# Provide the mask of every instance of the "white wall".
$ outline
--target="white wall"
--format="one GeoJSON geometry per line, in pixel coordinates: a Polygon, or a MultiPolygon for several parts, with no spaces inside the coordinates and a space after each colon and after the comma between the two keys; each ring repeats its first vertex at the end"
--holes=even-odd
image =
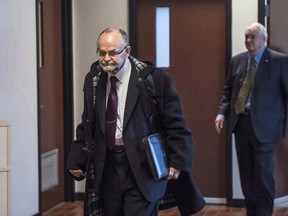
{"type": "Polygon", "coordinates": [[[11,157],[12,161],[12,214],[15,216],[29,216],[39,212],[38,203],[38,148],[37,125],[37,92],[36,55],[35,0],[0,0],[0,82],[0,119],[5,120],[10,122],[12,126],[11,149],[12,153],[11,157]]]}
{"type": "Polygon", "coordinates": [[[232,0],[232,55],[234,55],[241,52],[246,50],[244,42],[245,38],[244,35],[244,31],[247,26],[254,22],[258,22],[258,0],[232,0]]]}

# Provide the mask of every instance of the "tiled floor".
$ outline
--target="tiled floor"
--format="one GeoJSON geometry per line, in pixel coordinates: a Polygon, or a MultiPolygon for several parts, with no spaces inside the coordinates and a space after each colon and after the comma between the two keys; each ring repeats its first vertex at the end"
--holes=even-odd
{"type": "MultiPolygon", "coordinates": [[[[83,213],[82,208],[83,202],[79,201],[75,201],[77,202],[69,202],[60,204],[49,211],[45,213],[43,213],[43,216],[82,216],[83,213]]],[[[233,208],[227,207],[224,205],[206,205],[204,209],[195,215],[202,216],[245,216],[245,208],[233,208]]],[[[284,206],[285,207],[278,206],[274,208],[274,212],[273,216],[288,216],[288,207],[284,206]]],[[[174,208],[166,210],[160,211],[158,216],[180,216],[180,214],[177,208],[174,208]]]]}

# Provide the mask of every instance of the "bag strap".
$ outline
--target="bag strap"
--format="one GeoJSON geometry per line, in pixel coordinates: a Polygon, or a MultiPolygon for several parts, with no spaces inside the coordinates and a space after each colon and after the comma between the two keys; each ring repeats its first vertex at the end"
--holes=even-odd
{"type": "Polygon", "coordinates": [[[157,104],[158,102],[155,96],[155,88],[153,78],[151,74],[147,75],[144,79],[139,76],[139,81],[138,87],[140,99],[140,103],[141,103],[148,127],[151,132],[151,133],[155,133],[159,131],[160,128],[157,127],[154,121],[155,119],[153,118],[157,115],[160,115],[159,109],[157,108],[157,104]]]}

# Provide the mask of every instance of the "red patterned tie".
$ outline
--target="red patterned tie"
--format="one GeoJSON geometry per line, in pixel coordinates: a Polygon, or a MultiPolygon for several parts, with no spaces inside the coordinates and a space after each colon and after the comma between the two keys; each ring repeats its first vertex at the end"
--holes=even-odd
{"type": "Polygon", "coordinates": [[[116,122],[117,124],[117,109],[118,105],[117,88],[116,84],[118,81],[118,80],[115,76],[111,76],[110,78],[111,86],[110,93],[108,99],[106,114],[106,144],[108,147],[108,148],[112,149],[115,144],[116,122]]]}

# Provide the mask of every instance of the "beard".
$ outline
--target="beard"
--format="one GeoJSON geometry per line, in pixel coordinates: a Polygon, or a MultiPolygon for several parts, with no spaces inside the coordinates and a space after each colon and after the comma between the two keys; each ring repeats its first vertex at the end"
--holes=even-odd
{"type": "Polygon", "coordinates": [[[103,61],[100,62],[100,65],[103,71],[114,75],[124,66],[126,60],[125,60],[120,64],[122,65],[117,64],[116,62],[112,61],[107,62],[103,61]]]}
{"type": "Polygon", "coordinates": [[[107,62],[103,61],[99,63],[101,64],[100,65],[103,71],[109,73],[113,74],[117,71],[117,67],[115,63],[111,62],[107,62]]]}

